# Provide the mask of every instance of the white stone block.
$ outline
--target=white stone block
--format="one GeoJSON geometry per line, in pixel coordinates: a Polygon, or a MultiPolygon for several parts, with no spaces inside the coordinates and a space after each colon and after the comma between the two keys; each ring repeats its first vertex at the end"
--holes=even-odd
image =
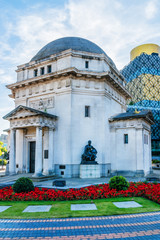
{"type": "Polygon", "coordinates": [[[85,165],[81,164],[80,167],[80,178],[100,178],[100,165],[96,164],[93,165],[89,164],[88,165],[84,164],[85,165]]]}
{"type": "Polygon", "coordinates": [[[22,212],[49,212],[49,211],[51,207],[51,205],[32,205],[34,206],[29,206],[22,212]]]}
{"type": "Polygon", "coordinates": [[[95,204],[71,204],[71,211],[77,211],[92,210],[97,210],[97,208],[95,204]]]}
{"type": "Polygon", "coordinates": [[[127,201],[123,202],[113,202],[114,205],[119,208],[131,208],[144,207],[142,205],[134,201],[127,201]]]}

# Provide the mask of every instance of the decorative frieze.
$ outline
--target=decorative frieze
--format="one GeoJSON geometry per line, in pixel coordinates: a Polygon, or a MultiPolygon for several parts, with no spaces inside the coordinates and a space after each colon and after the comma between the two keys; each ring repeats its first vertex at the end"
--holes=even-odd
{"type": "Polygon", "coordinates": [[[62,81],[59,80],[57,84],[57,89],[60,89],[62,86],[62,81]]]}
{"type": "Polygon", "coordinates": [[[141,119],[141,120],[139,119],[135,120],[137,119],[131,120],[127,119],[125,120],[110,122],[110,129],[125,129],[129,128],[142,129],[147,129],[145,130],[150,131],[150,125],[145,122],[145,121],[141,119]]]}
{"type": "MultiPolygon", "coordinates": [[[[40,84],[32,85],[28,85],[27,87],[23,88],[20,90],[17,89],[15,93],[16,94],[16,98],[18,98],[21,100],[22,96],[23,98],[27,97],[26,98],[31,96],[41,95],[41,99],[40,100],[40,96],[38,100],[32,100],[28,99],[29,103],[29,106],[35,109],[42,110],[55,107],[54,106],[54,99],[52,98],[43,98],[43,94],[48,93],[48,94],[54,91],[60,93],[60,89],[64,90],[69,87],[72,87],[72,91],[75,88],[79,88],[79,92],[80,90],[84,95],[84,89],[89,89],[87,90],[95,91],[94,94],[99,93],[100,90],[105,88],[106,94],[122,105],[126,105],[126,101],[124,97],[115,89],[107,82],[104,80],[87,79],[83,78],[84,79],[80,79],[80,77],[76,78],[71,78],[69,77],[64,79],[63,80],[59,79],[53,81],[53,79],[44,84],[44,82],[40,84]]],[[[21,101],[18,103],[22,105],[21,101]]]]}
{"type": "Polygon", "coordinates": [[[50,85],[49,89],[52,90],[54,89],[54,83],[53,80],[50,84],[50,85]]]}
{"type": "Polygon", "coordinates": [[[29,107],[40,110],[44,109],[53,108],[54,108],[55,101],[54,97],[48,97],[46,98],[42,98],[34,100],[29,101],[29,107]]]}
{"type": "Polygon", "coordinates": [[[22,97],[25,97],[26,95],[26,89],[23,89],[22,92],[22,97]]]}
{"type": "Polygon", "coordinates": [[[69,78],[70,79],[66,79],[65,87],[66,86],[67,87],[71,86],[71,79],[69,78]]]}
{"type": "Polygon", "coordinates": [[[88,80],[85,81],[86,85],[85,83],[85,88],[90,88],[90,81],[88,80]]]}
{"type": "Polygon", "coordinates": [[[33,116],[35,117],[27,117],[22,119],[10,120],[10,127],[13,128],[24,128],[34,126],[34,127],[38,126],[45,127],[50,127],[55,128],[55,121],[53,119],[45,117],[41,117],[37,116],[38,117],[33,116]]]}
{"type": "Polygon", "coordinates": [[[29,95],[32,95],[32,88],[30,86],[29,91],[29,95]]]}
{"type": "Polygon", "coordinates": [[[99,82],[97,81],[94,82],[94,87],[95,89],[99,89],[99,82]]]}
{"type": "Polygon", "coordinates": [[[46,84],[43,84],[42,87],[42,92],[46,92],[46,84]]]}

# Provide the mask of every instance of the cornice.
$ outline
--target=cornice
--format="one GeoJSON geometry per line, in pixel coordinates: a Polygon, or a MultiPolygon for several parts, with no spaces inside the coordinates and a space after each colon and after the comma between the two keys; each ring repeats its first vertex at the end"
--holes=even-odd
{"type": "Polygon", "coordinates": [[[67,77],[72,77],[76,78],[81,79],[81,77],[86,78],[84,79],[89,79],[93,78],[97,80],[100,79],[109,83],[115,88],[124,96],[128,99],[128,98],[132,98],[130,94],[122,84],[123,84],[123,82],[117,75],[110,71],[104,72],[103,72],[83,71],[73,67],[74,68],[67,68],[63,70],[55,72],[40,76],[32,78],[18,82],[8,85],[7,84],[7,88],[12,90],[13,91],[18,88],[24,87],[30,85],[44,82],[49,81],[55,79],[59,80],[60,77],[66,78],[67,77]]]}

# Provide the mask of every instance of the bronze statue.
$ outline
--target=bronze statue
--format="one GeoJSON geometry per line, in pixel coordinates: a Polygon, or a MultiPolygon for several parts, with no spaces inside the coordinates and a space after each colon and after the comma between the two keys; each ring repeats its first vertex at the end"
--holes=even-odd
{"type": "Polygon", "coordinates": [[[89,140],[88,143],[89,144],[85,146],[84,153],[82,155],[82,159],[81,164],[98,164],[95,160],[97,156],[96,157],[97,151],[91,144],[91,140],[89,140]]]}

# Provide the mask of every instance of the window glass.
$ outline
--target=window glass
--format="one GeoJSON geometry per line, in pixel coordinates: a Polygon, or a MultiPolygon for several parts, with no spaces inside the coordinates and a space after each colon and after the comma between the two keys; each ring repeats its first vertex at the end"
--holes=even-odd
{"type": "Polygon", "coordinates": [[[89,61],[85,61],[85,68],[89,68],[89,61]]]}
{"type": "Polygon", "coordinates": [[[34,72],[34,76],[35,78],[38,74],[38,69],[35,69],[34,72]]]}
{"type": "Polygon", "coordinates": [[[44,73],[44,67],[42,67],[41,70],[41,75],[45,74],[44,73]]]}
{"type": "Polygon", "coordinates": [[[48,65],[47,68],[47,73],[51,73],[51,65],[48,65]]]}
{"type": "Polygon", "coordinates": [[[124,134],[124,144],[128,144],[128,134],[124,134]]]}
{"type": "Polygon", "coordinates": [[[90,117],[90,106],[85,106],[85,117],[90,117]]]}

